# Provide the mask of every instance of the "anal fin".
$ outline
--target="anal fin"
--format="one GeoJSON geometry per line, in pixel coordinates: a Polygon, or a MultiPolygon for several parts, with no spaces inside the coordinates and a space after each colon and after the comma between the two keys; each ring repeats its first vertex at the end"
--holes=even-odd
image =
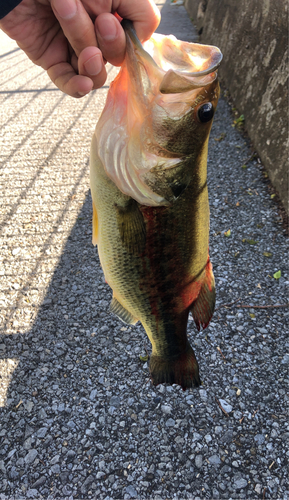
{"type": "Polygon", "coordinates": [[[110,312],[116,315],[120,320],[126,324],[130,325],[134,325],[138,321],[128,310],[123,307],[115,297],[113,297],[113,298],[110,305],[110,312]]]}
{"type": "Polygon", "coordinates": [[[209,260],[206,267],[206,272],[205,279],[203,283],[199,294],[197,298],[193,303],[190,309],[191,312],[198,330],[200,330],[200,325],[204,329],[207,327],[213,315],[214,310],[215,306],[215,282],[211,263],[209,260]]]}

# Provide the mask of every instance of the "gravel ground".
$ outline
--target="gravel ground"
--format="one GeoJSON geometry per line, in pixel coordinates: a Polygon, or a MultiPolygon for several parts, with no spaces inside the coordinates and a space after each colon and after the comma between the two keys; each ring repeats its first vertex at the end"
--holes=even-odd
{"type": "MultiPolygon", "coordinates": [[[[201,389],[183,392],[180,387],[151,386],[147,364],[139,361],[149,343],[141,326],[126,327],[107,312],[112,293],[104,281],[96,250],[91,244],[91,203],[88,174],[88,159],[91,136],[105,100],[106,88],[80,100],[73,100],[55,89],[42,69],[32,65],[14,43],[1,33],[0,38],[1,81],[0,85],[1,201],[1,326],[0,349],[1,382],[0,397],[0,499],[128,499],[133,498],[146,499],[289,498],[286,460],[288,456],[288,308],[261,308],[256,306],[284,304],[289,300],[286,290],[288,276],[287,259],[288,245],[274,201],[263,178],[264,172],[257,158],[252,158],[249,141],[238,128],[232,126],[234,117],[224,95],[220,101],[210,140],[208,174],[211,210],[211,254],[217,285],[217,310],[207,330],[198,333],[190,320],[188,334],[199,361],[203,384],[201,389]],[[273,274],[281,270],[281,279],[274,279],[273,274]]],[[[195,33],[183,7],[170,6],[168,2],[163,9],[163,24],[159,31],[176,33],[180,38],[195,40],[195,33]]],[[[116,73],[110,67],[109,79],[116,73]]]]}

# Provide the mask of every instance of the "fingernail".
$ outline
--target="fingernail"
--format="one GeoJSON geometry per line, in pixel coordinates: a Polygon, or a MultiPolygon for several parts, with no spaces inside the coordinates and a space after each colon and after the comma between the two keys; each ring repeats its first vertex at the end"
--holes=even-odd
{"type": "Polygon", "coordinates": [[[54,7],[57,12],[62,19],[68,20],[72,18],[76,15],[77,9],[76,1],[74,0],[58,0],[54,1],[54,7]]]}
{"type": "Polygon", "coordinates": [[[103,64],[102,57],[100,54],[96,54],[85,62],[84,65],[86,71],[89,75],[94,76],[95,76],[101,72],[103,64]]]}
{"type": "Polygon", "coordinates": [[[100,23],[98,26],[98,30],[103,40],[108,41],[112,41],[116,38],[117,34],[117,30],[116,26],[114,22],[109,22],[105,23],[100,23]]]}

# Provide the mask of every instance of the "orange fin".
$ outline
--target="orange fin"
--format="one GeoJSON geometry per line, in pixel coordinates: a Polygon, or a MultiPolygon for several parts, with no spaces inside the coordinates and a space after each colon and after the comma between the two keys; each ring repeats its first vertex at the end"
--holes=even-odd
{"type": "Polygon", "coordinates": [[[197,361],[194,352],[189,343],[188,342],[186,351],[174,358],[165,359],[151,354],[149,367],[152,380],[152,382],[155,386],[161,383],[176,384],[180,385],[184,389],[192,387],[197,387],[201,385],[201,381],[199,375],[199,370],[197,361]]]}
{"type": "Polygon", "coordinates": [[[190,309],[191,312],[198,330],[200,331],[200,325],[204,329],[207,327],[213,315],[215,304],[215,282],[211,263],[209,260],[206,267],[206,275],[199,294],[197,298],[193,303],[190,309]]]}
{"type": "Polygon", "coordinates": [[[98,241],[98,218],[97,211],[95,207],[94,202],[92,202],[93,209],[92,228],[92,243],[93,245],[97,245],[98,241]]]}

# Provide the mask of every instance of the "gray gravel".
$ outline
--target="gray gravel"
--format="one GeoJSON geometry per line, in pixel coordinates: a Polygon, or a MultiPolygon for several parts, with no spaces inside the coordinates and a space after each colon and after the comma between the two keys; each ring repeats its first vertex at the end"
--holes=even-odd
{"type": "MultiPolygon", "coordinates": [[[[263,170],[257,158],[246,161],[251,155],[249,140],[233,124],[234,117],[225,97],[221,97],[210,140],[208,177],[211,208],[211,253],[217,285],[217,310],[208,329],[198,334],[192,320],[188,323],[189,336],[199,361],[203,384],[201,389],[183,392],[180,387],[151,386],[147,363],[139,360],[150,346],[142,327],[126,327],[107,312],[112,293],[104,281],[96,251],[91,244],[91,201],[89,192],[88,161],[90,139],[105,99],[106,88],[78,101],[63,95],[54,88],[43,71],[30,63],[12,41],[0,34],[1,81],[0,85],[1,201],[1,317],[0,356],[1,375],[0,394],[0,499],[110,499],[151,498],[156,499],[289,498],[286,460],[288,456],[288,308],[257,309],[253,306],[284,304],[288,301],[287,241],[284,235],[276,205],[263,178],[263,170]],[[280,270],[281,278],[276,280],[272,275],[280,270]],[[236,307],[243,303],[252,308],[236,307]],[[237,300],[232,306],[222,307],[237,300]]],[[[181,38],[194,40],[195,34],[182,6],[164,6],[163,32],[174,32],[181,38]]]]}

